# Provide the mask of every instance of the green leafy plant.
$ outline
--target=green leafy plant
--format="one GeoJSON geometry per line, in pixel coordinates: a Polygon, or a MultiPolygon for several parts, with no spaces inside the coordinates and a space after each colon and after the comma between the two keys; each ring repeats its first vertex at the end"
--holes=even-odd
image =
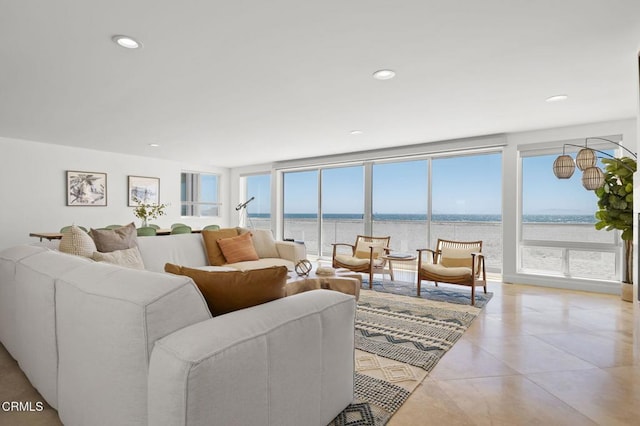
{"type": "Polygon", "coordinates": [[[606,229],[607,231],[616,230],[622,231],[621,235],[624,245],[624,254],[625,264],[623,281],[627,283],[633,283],[633,226],[634,222],[633,211],[633,173],[637,168],[636,160],[628,157],[622,157],[613,159],[603,159],[605,180],[604,186],[595,190],[598,200],[598,210],[595,214],[597,221],[594,227],[599,230],[606,229]]]}
{"type": "Polygon", "coordinates": [[[134,197],[134,201],[139,204],[134,208],[134,215],[138,218],[142,219],[143,223],[143,226],[146,226],[149,219],[154,219],[158,217],[166,214],[165,210],[168,204],[158,204],[144,203],[140,200],[134,197]]]}

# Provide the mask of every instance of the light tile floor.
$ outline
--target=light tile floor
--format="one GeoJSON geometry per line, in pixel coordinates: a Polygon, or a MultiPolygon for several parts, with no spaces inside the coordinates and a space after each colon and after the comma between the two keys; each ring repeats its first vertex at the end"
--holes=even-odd
{"type": "MultiPolygon", "coordinates": [[[[629,425],[640,424],[640,310],[638,302],[630,303],[622,302],[618,297],[529,286],[511,285],[491,282],[488,287],[495,295],[463,336],[445,356],[389,422],[388,426],[421,425],[629,425]]],[[[0,344],[0,401],[42,401],[41,397],[29,384],[15,362],[0,344]]],[[[55,411],[48,408],[39,413],[0,413],[0,425],[60,425],[55,411]]]]}
{"type": "Polygon", "coordinates": [[[631,425],[640,424],[640,310],[638,302],[622,302],[619,297],[530,286],[512,285],[492,282],[487,286],[494,296],[463,336],[445,356],[389,422],[388,426],[440,424],[445,425],[631,425]]]}

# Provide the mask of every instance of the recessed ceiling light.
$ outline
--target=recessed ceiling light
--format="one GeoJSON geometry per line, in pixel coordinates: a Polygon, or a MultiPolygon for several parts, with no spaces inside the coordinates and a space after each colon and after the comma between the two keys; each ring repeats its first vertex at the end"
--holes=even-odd
{"type": "Polygon", "coordinates": [[[128,36],[120,35],[116,35],[112,37],[112,40],[120,46],[129,49],[136,49],[142,47],[142,43],[139,42],[132,38],[128,36]]]}
{"type": "Polygon", "coordinates": [[[354,130],[350,131],[350,134],[353,135],[359,135],[363,134],[363,131],[361,130],[354,130]]]}
{"type": "Polygon", "coordinates": [[[396,74],[393,70],[387,69],[382,69],[373,73],[373,77],[376,79],[381,80],[385,80],[392,79],[396,74]]]}
{"type": "Polygon", "coordinates": [[[555,102],[562,101],[568,99],[568,95],[561,94],[563,95],[558,95],[552,96],[546,99],[545,101],[548,102],[555,102]]]}
{"type": "Polygon", "coordinates": [[[160,145],[156,143],[149,143],[148,145],[151,147],[159,147],[160,145]]]}

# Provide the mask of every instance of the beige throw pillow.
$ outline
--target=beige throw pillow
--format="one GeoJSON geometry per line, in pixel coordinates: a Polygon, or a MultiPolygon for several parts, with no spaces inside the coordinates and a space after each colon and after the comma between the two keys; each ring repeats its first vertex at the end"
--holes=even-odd
{"type": "Polygon", "coordinates": [[[129,224],[112,230],[104,229],[98,230],[92,228],[90,232],[96,245],[98,252],[106,253],[130,248],[137,247],[137,231],[133,222],[129,224]]]}
{"type": "Polygon", "coordinates": [[[59,251],[70,254],[82,256],[90,258],[97,249],[94,241],[90,236],[90,235],[75,225],[72,226],[62,233],[62,238],[59,245],[59,251]]]}
{"type": "Polygon", "coordinates": [[[96,261],[101,261],[114,264],[125,267],[143,270],[144,268],[144,264],[140,253],[138,247],[135,247],[127,249],[114,251],[107,253],[94,252],[92,258],[96,261]]]}
{"type": "Polygon", "coordinates": [[[440,262],[442,266],[449,267],[465,267],[472,268],[472,259],[471,254],[474,250],[446,247],[442,249],[440,262]]]}
{"type": "Polygon", "coordinates": [[[287,267],[281,266],[245,271],[205,271],[197,269],[184,267],[168,263],[164,266],[166,272],[179,275],[184,275],[192,278],[203,295],[211,312],[215,316],[264,303],[281,298],[285,296],[285,287],[287,276],[287,267]]]}
{"type": "Polygon", "coordinates": [[[250,232],[254,248],[259,258],[278,258],[279,255],[275,240],[270,229],[255,229],[250,231],[240,228],[240,234],[242,234],[250,232]]]}

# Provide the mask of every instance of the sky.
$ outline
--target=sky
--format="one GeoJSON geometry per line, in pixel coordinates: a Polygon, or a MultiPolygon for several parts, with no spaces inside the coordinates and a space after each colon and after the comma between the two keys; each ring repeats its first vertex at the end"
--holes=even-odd
{"type": "MultiPolygon", "coordinates": [[[[502,207],[502,157],[500,153],[486,154],[433,159],[432,182],[433,191],[432,202],[433,214],[500,214],[502,207]]],[[[549,214],[592,215],[597,208],[595,193],[584,189],[581,184],[579,169],[570,180],[559,180],[553,175],[552,166],[557,155],[523,157],[522,169],[523,177],[523,214],[549,214]]],[[[409,161],[376,163],[373,167],[373,214],[426,214],[428,195],[428,160],[409,161]]],[[[322,209],[324,214],[364,214],[364,170],[362,166],[344,167],[322,169],[322,209]]],[[[285,191],[285,213],[318,213],[318,170],[287,172],[284,179],[285,191]]],[[[258,175],[247,178],[247,197],[256,196],[256,200],[248,206],[249,214],[268,213],[270,208],[269,175],[258,175]]]]}
{"type": "Polygon", "coordinates": [[[594,192],[584,189],[581,182],[581,171],[577,168],[570,179],[557,179],[553,173],[553,163],[558,155],[547,155],[545,156],[527,157],[523,158],[523,214],[582,215],[593,215],[597,209],[597,198],[594,192]]]}

